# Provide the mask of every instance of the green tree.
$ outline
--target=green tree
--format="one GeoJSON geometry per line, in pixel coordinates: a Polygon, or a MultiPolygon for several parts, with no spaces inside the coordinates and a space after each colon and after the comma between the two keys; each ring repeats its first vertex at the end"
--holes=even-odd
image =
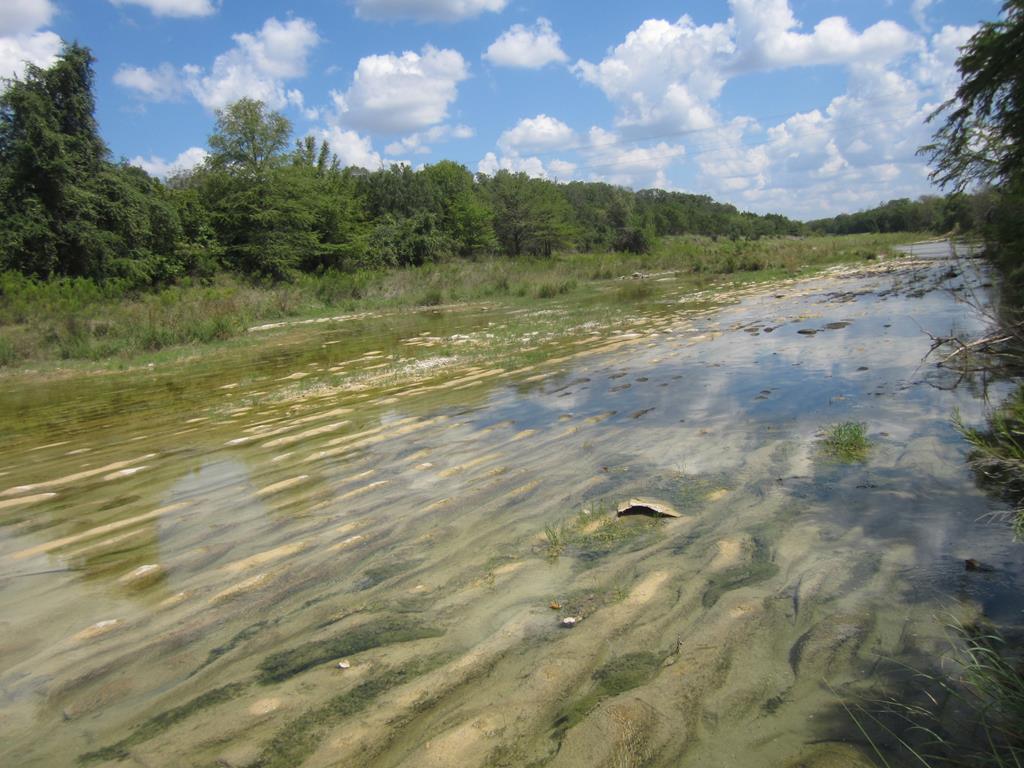
{"type": "Polygon", "coordinates": [[[67,275],[98,278],[119,277],[134,285],[171,280],[179,271],[174,252],[181,232],[176,212],[161,185],[139,169],[111,164],[94,116],[92,55],[87,48],[70,43],[48,70],[28,64],[23,79],[6,80],[0,104],[0,267],[38,276],[67,275]]]}
{"type": "Polygon", "coordinates": [[[267,172],[280,164],[289,141],[292,128],[290,122],[278,112],[268,111],[263,102],[247,98],[243,98],[216,112],[216,127],[208,141],[210,148],[209,163],[214,170],[225,171],[233,177],[257,180],[264,178],[267,172]]]}
{"type": "Polygon", "coordinates": [[[971,186],[990,187],[993,194],[982,197],[989,205],[984,214],[983,230],[997,262],[1008,275],[1012,293],[1024,297],[1024,268],[1020,248],[1024,241],[1024,0],[1007,0],[1002,7],[1002,19],[982,25],[961,50],[957,63],[962,80],[954,96],[930,116],[930,120],[944,118],[944,122],[934,135],[934,142],[921,148],[933,165],[932,178],[941,185],[961,191],[971,186]]]}
{"type": "Polygon", "coordinates": [[[224,250],[224,259],[229,267],[246,273],[278,280],[289,278],[302,262],[319,251],[320,242],[315,228],[316,218],[309,196],[308,176],[300,164],[286,167],[286,151],[290,139],[291,125],[283,115],[267,109],[263,102],[244,98],[217,112],[215,129],[209,140],[210,151],[204,173],[199,177],[205,203],[211,213],[211,221],[224,250]]]}

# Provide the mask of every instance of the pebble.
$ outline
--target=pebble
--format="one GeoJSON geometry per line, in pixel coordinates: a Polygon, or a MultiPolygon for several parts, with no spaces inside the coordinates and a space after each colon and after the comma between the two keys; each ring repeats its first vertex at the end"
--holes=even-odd
{"type": "Polygon", "coordinates": [[[564,617],[561,621],[561,625],[564,627],[570,628],[575,626],[579,620],[579,617],[569,616],[571,617],[564,617]]]}
{"type": "Polygon", "coordinates": [[[351,668],[351,663],[347,660],[343,660],[338,662],[337,667],[339,669],[345,670],[351,668]]]}

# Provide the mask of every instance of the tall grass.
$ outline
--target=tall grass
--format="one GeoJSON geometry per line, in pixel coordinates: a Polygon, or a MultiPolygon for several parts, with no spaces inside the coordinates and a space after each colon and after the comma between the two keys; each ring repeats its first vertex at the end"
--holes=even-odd
{"type": "Polygon", "coordinates": [[[1024,383],[998,408],[989,415],[987,429],[977,429],[966,426],[957,412],[954,417],[954,424],[973,448],[968,460],[984,485],[1008,500],[1014,508],[1010,516],[1011,525],[1016,541],[1024,540],[1024,383]]]}
{"type": "MultiPolygon", "coordinates": [[[[207,282],[185,282],[153,292],[130,291],[118,280],[99,283],[85,279],[64,278],[42,281],[11,273],[0,274],[0,368],[28,361],[127,358],[179,345],[199,345],[239,336],[249,326],[282,319],[317,314],[480,301],[526,302],[558,298],[589,290],[599,290],[602,282],[641,273],[661,272],[705,278],[742,272],[795,271],[874,255],[909,236],[862,236],[769,239],[747,242],[694,237],[663,238],[651,254],[563,253],[547,258],[457,260],[386,271],[333,271],[318,275],[302,274],[289,283],[258,285],[224,273],[207,282]]],[[[638,288],[618,284],[619,301],[640,301],[652,292],[646,281],[637,281],[638,288]]]]}
{"type": "Polygon", "coordinates": [[[993,629],[954,622],[951,626],[953,650],[944,665],[951,669],[931,672],[914,671],[909,692],[902,698],[875,702],[842,704],[874,751],[877,762],[885,768],[891,766],[888,757],[900,752],[908,758],[909,764],[933,768],[941,766],[969,766],[979,768],[1021,768],[1024,764],[1024,675],[1020,650],[993,629]],[[883,749],[883,744],[892,745],[892,749],[883,749]]]}

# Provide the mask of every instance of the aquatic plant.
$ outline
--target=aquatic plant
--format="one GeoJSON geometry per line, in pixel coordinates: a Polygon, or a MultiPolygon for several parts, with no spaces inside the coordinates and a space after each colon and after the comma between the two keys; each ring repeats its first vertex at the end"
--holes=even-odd
{"type": "Polygon", "coordinates": [[[257,768],[292,768],[299,765],[316,750],[324,735],[332,725],[361,711],[382,694],[400,685],[407,683],[445,663],[449,657],[442,654],[426,657],[379,673],[348,691],[334,697],[321,706],[310,710],[287,724],[267,743],[253,766],[257,768]]]}
{"type": "Polygon", "coordinates": [[[199,712],[235,698],[248,688],[249,683],[232,683],[206,692],[179,706],[161,713],[143,722],[127,737],[110,746],[80,755],[78,759],[79,764],[86,765],[95,762],[126,759],[129,755],[129,748],[153,738],[174,725],[199,712]]]}
{"type": "Polygon", "coordinates": [[[419,625],[403,619],[383,619],[352,628],[339,635],[326,639],[307,642],[294,648],[274,653],[266,657],[260,664],[259,683],[266,684],[281,682],[313,667],[336,658],[353,655],[373,648],[420,639],[438,637],[444,634],[444,629],[419,625]]]}
{"type": "Polygon", "coordinates": [[[891,765],[881,747],[881,741],[891,742],[914,758],[914,764],[929,768],[947,765],[989,766],[996,768],[1024,766],[1024,732],[1020,727],[1024,720],[1024,677],[1019,648],[1009,643],[994,629],[954,621],[950,626],[952,651],[948,659],[956,673],[915,671],[911,691],[900,699],[864,703],[839,701],[872,748],[879,763],[886,768],[891,765]],[[924,703],[908,703],[911,697],[924,703]]]}
{"type": "Polygon", "coordinates": [[[592,675],[590,688],[584,695],[570,703],[559,715],[554,722],[556,736],[560,737],[565,732],[580,722],[605,699],[639,687],[653,678],[662,667],[664,657],[648,652],[634,652],[614,658],[596,670],[592,675]]]}
{"type": "Polygon", "coordinates": [[[825,430],[825,435],[821,445],[825,454],[838,461],[850,463],[864,461],[867,457],[871,445],[866,435],[866,424],[849,421],[828,426],[825,430]]]}
{"type": "Polygon", "coordinates": [[[600,507],[594,512],[582,511],[573,517],[563,521],[557,526],[546,523],[544,533],[547,557],[554,559],[558,557],[570,548],[585,557],[594,557],[606,554],[629,542],[636,540],[660,528],[661,520],[634,517],[628,520],[613,517],[604,512],[604,508],[600,507]]]}
{"type": "Polygon", "coordinates": [[[958,412],[954,414],[954,424],[967,441],[972,445],[973,450],[969,457],[969,463],[985,485],[1007,498],[1015,506],[1010,518],[1016,540],[1024,540],[1024,385],[1020,385],[1011,397],[988,417],[987,429],[983,430],[966,426],[958,412]]]}

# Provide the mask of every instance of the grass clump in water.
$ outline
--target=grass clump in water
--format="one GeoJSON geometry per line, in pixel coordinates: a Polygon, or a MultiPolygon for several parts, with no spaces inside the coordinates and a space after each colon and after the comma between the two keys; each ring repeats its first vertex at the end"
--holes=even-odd
{"type": "Polygon", "coordinates": [[[968,461],[982,484],[1005,498],[1015,506],[1010,521],[1017,541],[1024,540],[1024,385],[1021,385],[1002,406],[988,417],[987,429],[983,430],[967,427],[957,412],[954,417],[954,424],[973,448],[968,461]]]}
{"type": "Polygon", "coordinates": [[[259,682],[264,685],[281,682],[322,663],[341,657],[353,655],[369,649],[420,639],[438,637],[444,634],[443,629],[413,624],[405,620],[387,619],[355,627],[340,635],[323,640],[308,642],[296,647],[269,655],[260,664],[259,682]]]}
{"type": "Polygon", "coordinates": [[[591,688],[586,694],[572,702],[559,716],[554,723],[556,734],[560,736],[587,717],[603,700],[642,686],[654,677],[662,666],[663,657],[649,652],[634,652],[613,659],[593,672],[591,688]]]}
{"type": "Polygon", "coordinates": [[[605,514],[601,507],[597,514],[584,511],[556,526],[547,523],[544,533],[547,556],[553,560],[570,549],[575,553],[587,558],[603,556],[627,544],[641,539],[659,530],[663,521],[639,517],[618,518],[605,514]]]}
{"type": "Polygon", "coordinates": [[[102,761],[123,760],[130,756],[129,748],[153,738],[162,732],[198,712],[235,698],[248,688],[248,683],[233,683],[209,691],[179,706],[159,714],[142,723],[127,737],[116,743],[107,747],[80,755],[78,759],[79,764],[84,765],[102,761]]]}
{"type": "Polygon", "coordinates": [[[866,424],[849,421],[828,426],[825,430],[825,434],[822,444],[822,449],[827,456],[838,461],[849,463],[865,461],[871,445],[866,434],[866,424]]]}

